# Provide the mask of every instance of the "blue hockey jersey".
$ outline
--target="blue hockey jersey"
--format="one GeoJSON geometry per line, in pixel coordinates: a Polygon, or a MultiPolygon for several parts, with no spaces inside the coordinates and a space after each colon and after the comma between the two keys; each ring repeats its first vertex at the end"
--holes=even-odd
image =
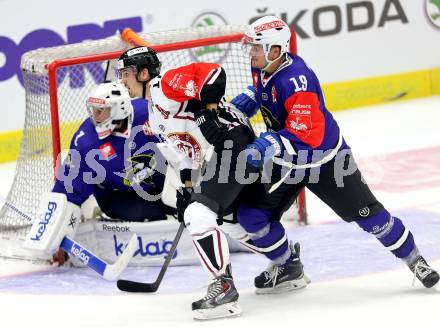
{"type": "MultiPolygon", "coordinates": [[[[253,68],[252,72],[253,84],[257,91],[257,99],[261,104],[261,111],[268,130],[278,132],[284,138],[283,143],[289,152],[297,153],[301,151],[307,153],[307,163],[320,161],[323,155],[316,155],[316,153],[324,153],[334,150],[348,148],[340,133],[339,128],[331,113],[327,110],[319,81],[315,74],[306,64],[301,57],[289,54],[288,60],[276,71],[269,75],[259,69],[253,68]]],[[[297,160],[294,155],[293,161],[297,160]]]]}
{"type": "Polygon", "coordinates": [[[151,194],[159,194],[163,187],[165,171],[165,161],[156,147],[158,140],[150,131],[148,124],[148,102],[143,99],[132,100],[133,113],[129,118],[127,130],[123,133],[115,133],[101,140],[98,137],[94,126],[90,118],[84,121],[72,138],[68,155],[57,175],[53,191],[66,194],[69,201],[78,205],[82,204],[89,196],[93,194],[96,187],[112,190],[128,190],[136,186],[151,194]]]}

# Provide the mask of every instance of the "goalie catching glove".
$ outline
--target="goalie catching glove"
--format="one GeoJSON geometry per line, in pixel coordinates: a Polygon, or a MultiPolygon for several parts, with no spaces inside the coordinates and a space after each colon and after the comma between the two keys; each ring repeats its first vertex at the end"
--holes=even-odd
{"type": "Polygon", "coordinates": [[[57,251],[64,237],[67,236],[72,238],[75,234],[80,221],[81,215],[80,207],[68,201],[66,195],[61,193],[49,192],[44,194],[40,202],[40,206],[35,220],[30,231],[27,235],[23,246],[29,249],[46,253],[52,255],[57,251]]]}

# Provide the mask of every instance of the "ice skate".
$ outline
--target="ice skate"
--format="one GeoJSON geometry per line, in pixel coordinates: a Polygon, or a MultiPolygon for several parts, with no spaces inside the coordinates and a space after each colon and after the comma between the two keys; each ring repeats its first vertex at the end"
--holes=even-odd
{"type": "Polygon", "coordinates": [[[414,273],[413,286],[416,278],[427,288],[430,288],[437,284],[439,280],[439,276],[438,272],[429,266],[425,259],[420,255],[415,262],[409,266],[410,270],[414,273]]]}
{"type": "Polygon", "coordinates": [[[310,280],[304,273],[302,264],[300,260],[300,246],[297,242],[293,247],[291,242],[289,246],[291,251],[291,255],[284,264],[272,266],[255,278],[254,284],[256,288],[256,293],[261,294],[280,293],[302,288],[306,287],[310,280]]]}
{"type": "Polygon", "coordinates": [[[238,303],[239,295],[234,285],[230,270],[230,266],[229,264],[225,274],[214,279],[208,287],[206,296],[199,300],[192,303],[193,318],[197,320],[207,320],[219,318],[233,317],[241,314],[242,311],[238,303]]]}

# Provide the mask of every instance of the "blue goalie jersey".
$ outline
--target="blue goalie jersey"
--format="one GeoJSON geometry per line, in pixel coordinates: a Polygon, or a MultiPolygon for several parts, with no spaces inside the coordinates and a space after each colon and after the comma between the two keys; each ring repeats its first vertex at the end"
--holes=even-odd
{"type": "Polygon", "coordinates": [[[160,194],[163,186],[166,167],[165,160],[160,154],[156,146],[159,141],[150,131],[148,123],[148,102],[143,99],[132,99],[133,113],[128,119],[127,129],[123,132],[115,132],[101,141],[98,137],[95,127],[90,118],[85,120],[73,136],[71,141],[69,153],[57,175],[53,191],[66,194],[68,201],[80,205],[98,188],[110,190],[138,190],[154,195],[160,194]]]}

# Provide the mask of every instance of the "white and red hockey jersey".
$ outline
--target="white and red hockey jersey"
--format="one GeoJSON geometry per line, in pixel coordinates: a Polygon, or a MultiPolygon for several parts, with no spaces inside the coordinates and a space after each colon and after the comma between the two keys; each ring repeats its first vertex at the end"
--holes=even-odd
{"type": "Polygon", "coordinates": [[[205,86],[213,84],[221,73],[222,69],[218,64],[210,63],[192,63],[192,64],[172,69],[167,70],[160,75],[151,80],[148,87],[151,98],[149,102],[149,123],[152,133],[160,136],[162,140],[172,147],[176,152],[177,160],[179,169],[196,169],[200,167],[208,151],[210,151],[210,145],[206,140],[195,122],[192,110],[200,108],[202,101],[201,94],[202,90],[205,86]],[[185,158],[181,157],[183,153],[185,158]]]}

